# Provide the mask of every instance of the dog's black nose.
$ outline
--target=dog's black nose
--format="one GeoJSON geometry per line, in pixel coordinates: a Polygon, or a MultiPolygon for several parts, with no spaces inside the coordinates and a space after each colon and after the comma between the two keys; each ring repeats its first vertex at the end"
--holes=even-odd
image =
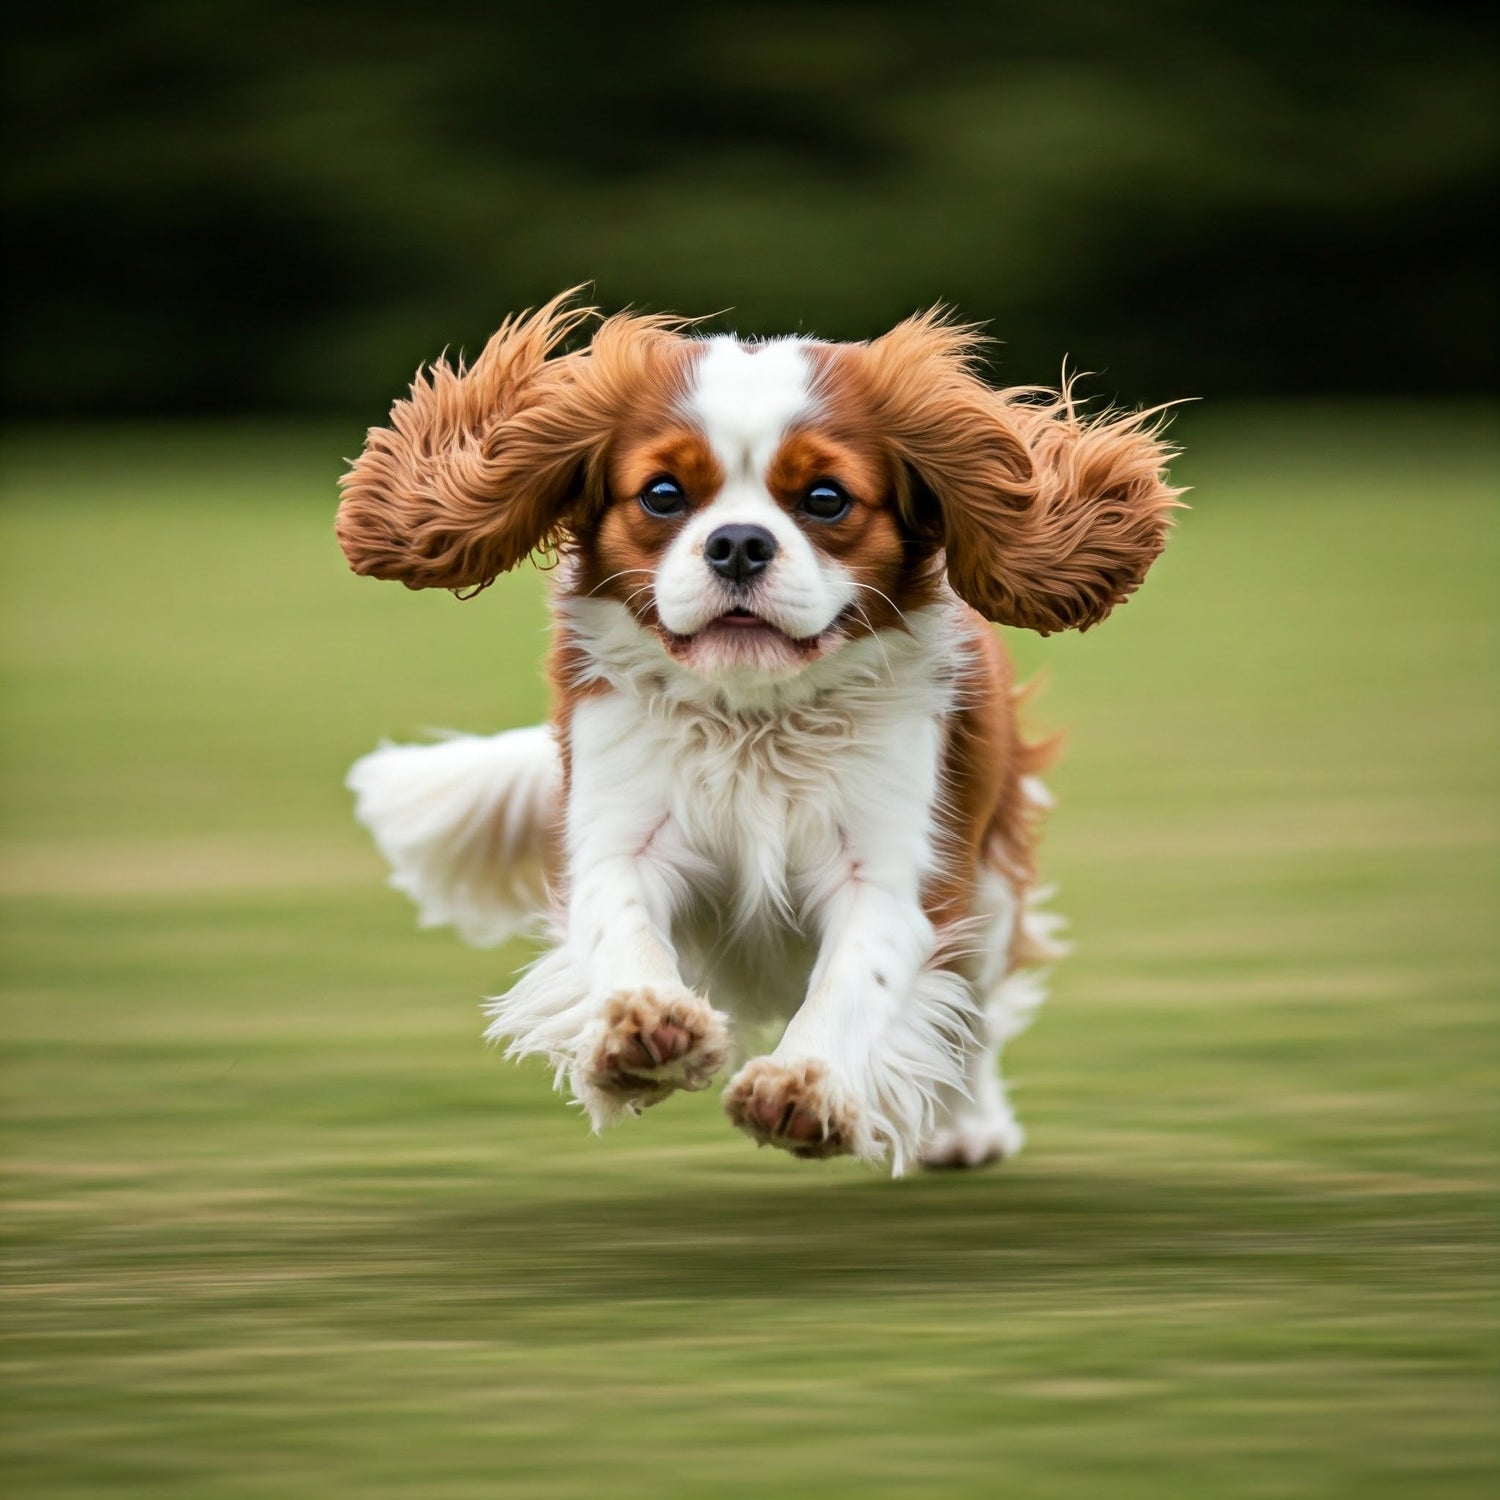
{"type": "Polygon", "coordinates": [[[735,524],[720,527],[709,536],[704,548],[704,556],[710,567],[724,579],[739,584],[746,583],[764,571],[774,557],[777,549],[775,538],[769,530],[758,525],[735,524]]]}

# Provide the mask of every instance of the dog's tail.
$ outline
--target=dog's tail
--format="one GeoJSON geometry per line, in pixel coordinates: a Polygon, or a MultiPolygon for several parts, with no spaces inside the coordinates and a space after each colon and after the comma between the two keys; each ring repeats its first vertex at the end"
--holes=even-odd
{"type": "Polygon", "coordinates": [[[345,782],[356,798],[355,812],[392,868],[390,884],[416,902],[421,926],[453,925],[474,946],[492,946],[537,925],[547,908],[545,874],[549,842],[555,831],[561,793],[561,765],[552,729],[538,726],[487,736],[454,736],[429,744],[383,746],[354,763],[345,782]]]}

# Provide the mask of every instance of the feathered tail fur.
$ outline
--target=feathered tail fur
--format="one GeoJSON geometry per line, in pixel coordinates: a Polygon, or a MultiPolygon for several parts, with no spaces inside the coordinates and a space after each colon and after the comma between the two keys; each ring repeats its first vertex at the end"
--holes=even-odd
{"type": "Polygon", "coordinates": [[[492,946],[538,926],[547,906],[546,873],[548,846],[557,822],[562,772],[551,727],[539,726],[489,736],[452,736],[427,745],[383,745],[354,764],[345,783],[356,796],[356,817],[368,829],[391,868],[390,884],[416,902],[422,926],[452,925],[474,946],[492,946]]]}

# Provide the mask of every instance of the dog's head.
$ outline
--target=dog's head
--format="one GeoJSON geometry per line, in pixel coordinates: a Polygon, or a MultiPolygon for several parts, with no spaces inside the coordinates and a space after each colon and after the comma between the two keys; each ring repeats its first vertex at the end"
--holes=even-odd
{"type": "Polygon", "coordinates": [[[1046,632],[1094,625],[1136,588],[1162,547],[1176,495],[1163,476],[1167,453],[1148,415],[1082,420],[1067,393],[991,389],[973,370],[978,336],[932,311],[866,344],[833,344],[799,337],[747,344],[732,337],[696,338],[672,320],[621,314],[602,321],[588,347],[560,355],[555,351],[591,314],[560,299],[501,328],[471,368],[439,365],[419,377],[345,477],[337,534],[354,570],[420,587],[478,588],[541,548],[568,556],[568,588],[578,596],[614,600],[679,663],[697,675],[789,676],[856,637],[900,624],[907,613],[950,587],[987,619],[1046,632]]]}

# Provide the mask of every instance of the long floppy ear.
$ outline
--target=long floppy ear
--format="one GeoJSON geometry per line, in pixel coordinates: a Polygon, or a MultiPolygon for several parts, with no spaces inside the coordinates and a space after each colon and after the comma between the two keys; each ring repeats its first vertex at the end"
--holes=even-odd
{"type": "Polygon", "coordinates": [[[1171,455],[1149,413],[1085,420],[1078,415],[1067,383],[1061,392],[995,391],[982,382],[972,368],[982,341],[974,329],[950,323],[938,308],[905,322],[863,349],[867,390],[881,431],[914,481],[900,499],[917,529],[942,538],[952,588],[989,620],[1046,633],[1094,625],[1133,592],[1164,545],[1179,492],[1166,482],[1165,463],[1171,455]]]}
{"type": "Polygon", "coordinates": [[[996,393],[1030,446],[1039,493],[1005,559],[1012,582],[1006,615],[1011,623],[1045,633],[1072,628],[1084,630],[1101,621],[1135,591],[1164,547],[1183,489],[1169,484],[1165,467],[1177,451],[1163,440],[1161,410],[1082,417],[1074,404],[1071,380],[1065,377],[1058,392],[1026,390],[996,393]]]}
{"type": "Polygon", "coordinates": [[[569,306],[574,293],[568,291],[536,311],[506,320],[471,367],[436,364],[413,380],[409,397],[394,404],[389,427],[370,429],[364,450],[341,481],[342,498],[336,522],[336,535],[354,572],[398,580],[413,588],[480,588],[539,549],[558,545],[601,482],[604,447],[631,394],[680,347],[673,319],[623,314],[604,320],[589,348],[549,359],[561,342],[595,314],[592,308],[569,306]]]}
{"type": "Polygon", "coordinates": [[[592,309],[570,307],[567,292],[535,312],[506,320],[471,366],[438,362],[414,378],[408,398],[395,402],[388,427],[370,429],[363,452],[341,480],[342,497],[334,529],[354,572],[401,581],[411,588],[461,588],[484,584],[544,543],[558,522],[573,454],[537,446],[532,431],[538,411],[554,403],[567,384],[573,357],[548,360],[555,347],[591,315],[592,309]]]}

